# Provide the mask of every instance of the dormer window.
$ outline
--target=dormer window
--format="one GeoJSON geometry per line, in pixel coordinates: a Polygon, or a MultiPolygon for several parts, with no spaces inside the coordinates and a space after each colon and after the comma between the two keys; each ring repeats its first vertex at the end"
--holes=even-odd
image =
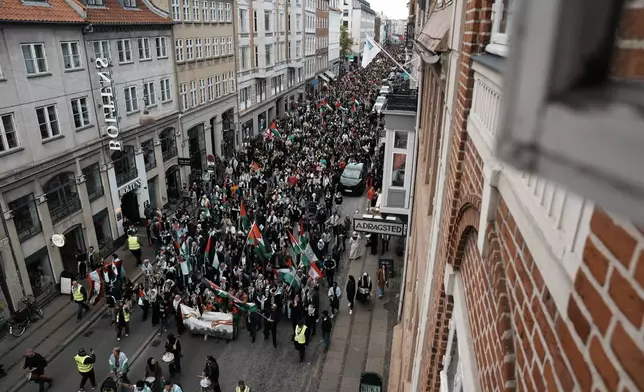
{"type": "Polygon", "coordinates": [[[104,0],[86,0],[86,4],[89,6],[104,6],[104,0]]]}
{"type": "Polygon", "coordinates": [[[136,8],[136,0],[124,0],[124,6],[128,8],[136,8]]]}

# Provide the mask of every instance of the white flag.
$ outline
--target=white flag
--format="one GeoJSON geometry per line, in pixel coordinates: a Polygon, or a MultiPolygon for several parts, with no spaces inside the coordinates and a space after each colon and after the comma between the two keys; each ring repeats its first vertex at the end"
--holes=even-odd
{"type": "Polygon", "coordinates": [[[369,36],[366,36],[365,44],[363,49],[362,60],[361,64],[363,68],[366,68],[380,52],[381,50],[369,36]]]}

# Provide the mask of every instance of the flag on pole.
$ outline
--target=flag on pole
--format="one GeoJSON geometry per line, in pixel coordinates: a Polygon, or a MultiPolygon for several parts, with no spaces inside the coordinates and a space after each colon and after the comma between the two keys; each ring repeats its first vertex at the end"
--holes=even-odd
{"type": "Polygon", "coordinates": [[[379,46],[372,40],[372,38],[367,35],[366,37],[365,44],[363,48],[362,61],[362,67],[365,68],[369,65],[380,52],[381,50],[379,46]]]}
{"type": "Polygon", "coordinates": [[[255,221],[250,229],[247,240],[247,244],[254,246],[256,252],[261,256],[266,259],[270,259],[272,252],[267,249],[265,244],[260,230],[255,221]]]}
{"type": "Polygon", "coordinates": [[[294,270],[291,266],[291,268],[286,268],[278,269],[277,271],[279,276],[282,281],[290,285],[294,288],[298,288],[301,286],[300,281],[296,274],[294,270]]]}
{"type": "Polygon", "coordinates": [[[244,231],[248,231],[249,230],[251,225],[249,220],[244,202],[242,200],[240,210],[241,223],[241,226],[244,231]]]}
{"type": "MultiPolygon", "coordinates": [[[[204,262],[208,262],[210,259],[210,255],[212,243],[212,238],[210,234],[209,236],[206,244],[205,253],[205,258],[204,262]]],[[[218,268],[217,266],[216,268],[218,268]]]]}
{"type": "Polygon", "coordinates": [[[319,279],[323,277],[324,275],[322,271],[318,266],[316,262],[311,263],[311,264],[308,272],[309,276],[315,279],[319,279]]]}
{"type": "Polygon", "coordinates": [[[302,265],[309,267],[313,262],[319,261],[311,246],[307,239],[303,235],[300,239],[299,247],[302,253],[301,259],[302,265]]]}
{"type": "Polygon", "coordinates": [[[293,234],[289,231],[288,233],[291,244],[294,251],[298,256],[301,252],[302,252],[300,248],[299,243],[293,234]]]}
{"type": "Polygon", "coordinates": [[[214,257],[212,265],[214,269],[219,269],[220,265],[220,262],[218,256],[218,252],[215,251],[214,253],[214,257]]]}
{"type": "Polygon", "coordinates": [[[276,128],[271,128],[270,131],[274,137],[279,138],[281,138],[281,134],[279,132],[276,128]]]}

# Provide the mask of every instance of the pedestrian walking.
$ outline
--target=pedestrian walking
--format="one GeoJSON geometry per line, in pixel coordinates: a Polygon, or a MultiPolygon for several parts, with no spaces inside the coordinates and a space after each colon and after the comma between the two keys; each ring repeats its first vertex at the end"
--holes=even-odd
{"type": "Polygon", "coordinates": [[[339,301],[341,297],[341,291],[337,284],[337,282],[334,282],[332,287],[329,288],[329,290],[328,294],[330,303],[331,313],[331,318],[334,318],[337,313],[338,313],[339,309],[339,301]]]}
{"type": "Polygon", "coordinates": [[[378,296],[379,299],[383,297],[384,293],[384,289],[387,284],[388,286],[388,283],[386,265],[383,264],[378,270],[377,276],[378,296]]]}
{"type": "MultiPolygon", "coordinates": [[[[167,332],[168,328],[168,307],[165,301],[161,295],[157,293],[155,304],[157,308],[158,312],[159,330],[159,334],[160,336],[163,332],[167,332]]],[[[154,316],[153,319],[154,322],[154,316]]]]}
{"type": "Polygon", "coordinates": [[[76,303],[78,308],[77,311],[77,323],[81,320],[83,316],[83,310],[89,311],[89,307],[86,303],[88,296],[86,291],[84,287],[75,280],[72,281],[71,294],[72,292],[71,300],[76,303]]]}
{"type": "Polygon", "coordinates": [[[90,349],[89,356],[83,347],[78,352],[74,359],[79,373],[81,377],[79,388],[79,392],[83,392],[85,390],[84,388],[88,380],[89,380],[92,386],[92,389],[95,389],[97,385],[95,377],[94,369],[94,365],[96,358],[93,349],[90,349]]]}
{"type": "Polygon", "coordinates": [[[137,263],[137,267],[139,267],[142,263],[142,261],[141,256],[142,258],[141,244],[136,233],[131,232],[128,236],[128,241],[127,239],[128,247],[128,248],[133,255],[136,259],[137,263]]]}
{"type": "Polygon", "coordinates": [[[123,329],[125,332],[125,337],[129,336],[130,309],[129,308],[125,301],[121,301],[118,306],[116,318],[117,336],[117,341],[121,340],[123,329]]]}
{"type": "Polygon", "coordinates": [[[53,383],[53,378],[45,374],[45,369],[47,366],[47,360],[40,354],[36,352],[32,349],[28,349],[25,355],[25,359],[23,369],[28,369],[30,373],[29,380],[34,382],[39,385],[39,392],[44,392],[45,388],[45,383],[47,383],[50,389],[53,383]]]}
{"type": "Polygon", "coordinates": [[[304,323],[304,322],[301,318],[297,323],[297,324],[294,330],[294,344],[296,349],[299,353],[299,361],[301,362],[304,360],[306,347],[308,344],[308,329],[304,323]]]}
{"type": "Polygon", "coordinates": [[[207,356],[206,363],[204,370],[203,375],[209,379],[211,383],[211,387],[213,392],[221,392],[221,388],[219,382],[219,373],[220,373],[218,364],[216,360],[213,356],[207,356]]]}
{"type": "Polygon", "coordinates": [[[249,386],[245,385],[245,383],[243,380],[239,380],[238,385],[235,390],[235,392],[251,392],[251,390],[249,386]]]}
{"type": "Polygon", "coordinates": [[[117,377],[117,379],[121,379],[125,383],[130,384],[129,380],[128,375],[130,368],[129,360],[125,353],[121,351],[120,347],[115,347],[112,352],[110,356],[108,361],[109,365],[110,373],[117,377]]]}
{"type": "Polygon", "coordinates": [[[270,334],[272,334],[273,346],[277,349],[277,323],[279,320],[279,312],[277,309],[277,304],[272,304],[271,309],[268,313],[268,317],[264,323],[264,339],[267,340],[270,334]]]}
{"type": "Polygon", "coordinates": [[[325,353],[328,349],[330,344],[330,335],[332,327],[332,322],[328,311],[324,310],[322,313],[321,322],[321,328],[323,340],[323,345],[325,353]]]}
{"type": "Polygon", "coordinates": [[[348,300],[349,313],[352,314],[352,310],[354,309],[354,304],[356,292],[356,283],[355,279],[353,275],[349,275],[348,280],[346,287],[347,300],[348,300]]]}
{"type": "Polygon", "coordinates": [[[248,329],[253,343],[255,342],[257,333],[260,330],[262,321],[260,314],[257,312],[249,312],[248,315],[248,329]]]}
{"type": "Polygon", "coordinates": [[[169,334],[166,340],[165,347],[166,352],[172,353],[174,357],[174,361],[169,365],[169,371],[171,378],[174,378],[176,374],[181,374],[181,353],[182,351],[180,342],[177,337],[173,334],[169,334]]]}

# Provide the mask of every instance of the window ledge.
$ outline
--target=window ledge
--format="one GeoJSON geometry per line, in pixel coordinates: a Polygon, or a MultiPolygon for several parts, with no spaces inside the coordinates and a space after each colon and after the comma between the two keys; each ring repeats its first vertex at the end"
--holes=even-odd
{"type": "Polygon", "coordinates": [[[134,115],[140,113],[140,109],[138,110],[133,111],[129,112],[126,112],[126,115],[129,116],[134,115]]]}
{"type": "Polygon", "coordinates": [[[149,109],[156,108],[158,105],[158,103],[156,103],[146,106],[147,107],[143,110],[147,109],[149,109]]]}
{"type": "Polygon", "coordinates": [[[46,144],[63,138],[66,136],[62,134],[60,134],[55,136],[42,140],[42,144],[46,144]]]}
{"type": "Polygon", "coordinates": [[[486,52],[494,54],[498,56],[507,57],[510,50],[509,49],[508,45],[506,45],[491,43],[486,46],[485,49],[486,52]]]}
{"type": "Polygon", "coordinates": [[[170,103],[174,100],[171,99],[166,100],[160,102],[163,104],[170,103]]]}
{"type": "Polygon", "coordinates": [[[86,69],[83,67],[79,67],[81,68],[76,68],[66,69],[65,68],[64,73],[71,73],[83,71],[86,69]]]}
{"type": "Polygon", "coordinates": [[[94,125],[93,124],[89,124],[75,129],[76,132],[80,132],[94,127],[94,125]]]}
{"type": "Polygon", "coordinates": [[[168,57],[170,56],[163,56],[161,57],[157,57],[157,60],[166,59],[170,58],[168,57]]]}
{"type": "Polygon", "coordinates": [[[50,76],[53,74],[50,72],[45,72],[43,73],[31,74],[27,74],[27,78],[30,79],[44,77],[50,76]]]}
{"type": "Polygon", "coordinates": [[[131,60],[132,61],[118,62],[119,65],[125,65],[132,64],[135,62],[131,60]]]}
{"type": "Polygon", "coordinates": [[[10,155],[24,150],[26,148],[19,146],[21,147],[16,147],[12,149],[1,152],[0,153],[0,157],[2,157],[10,155]]]}
{"type": "Polygon", "coordinates": [[[139,62],[146,62],[154,60],[151,58],[145,58],[147,59],[139,59],[139,62]]]}

